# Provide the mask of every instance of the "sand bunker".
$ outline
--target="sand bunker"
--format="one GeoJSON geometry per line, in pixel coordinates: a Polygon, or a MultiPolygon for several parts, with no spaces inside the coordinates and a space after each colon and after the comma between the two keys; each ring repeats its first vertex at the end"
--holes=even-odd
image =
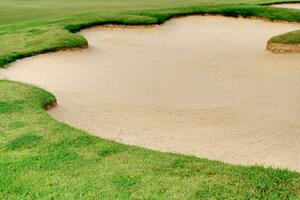
{"type": "Polygon", "coordinates": [[[296,9],[300,9],[300,3],[289,3],[285,4],[277,4],[271,5],[274,7],[285,8],[296,9]]]}
{"type": "Polygon", "coordinates": [[[102,137],[122,142],[165,151],[177,152],[242,164],[262,164],[288,168],[300,171],[300,54],[276,55],[265,50],[267,40],[272,36],[300,28],[299,25],[282,23],[270,23],[262,21],[219,17],[209,17],[193,16],[189,17],[174,19],[161,26],[145,27],[101,27],[88,30],[81,33],[89,40],[90,48],[78,51],[61,52],[37,56],[16,62],[7,70],[1,70],[0,73],[11,79],[35,84],[54,93],[58,99],[58,106],[50,112],[55,118],[102,137]]]}

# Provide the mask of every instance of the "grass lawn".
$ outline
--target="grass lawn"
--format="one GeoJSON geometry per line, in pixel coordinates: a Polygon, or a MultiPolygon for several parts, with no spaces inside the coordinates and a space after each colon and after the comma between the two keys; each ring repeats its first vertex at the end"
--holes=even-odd
{"type": "MultiPolygon", "coordinates": [[[[55,97],[47,92],[35,87],[20,83],[0,80],[0,199],[300,199],[300,173],[285,170],[265,168],[257,166],[249,167],[233,165],[198,158],[148,150],[141,148],[120,144],[91,136],[89,134],[52,119],[43,109],[55,101],[55,97]]],[[[222,14],[228,16],[260,17],[266,19],[296,22],[300,22],[300,11],[296,10],[276,8],[259,5],[280,2],[280,0],[131,0],[47,0],[40,1],[31,0],[0,0],[0,67],[18,59],[35,54],[66,48],[86,46],[88,42],[81,36],[74,33],[81,29],[96,25],[109,23],[132,24],[147,24],[162,23],[173,16],[196,13],[201,14],[222,14]]],[[[300,32],[296,31],[272,39],[279,43],[300,43],[300,32]]]]}

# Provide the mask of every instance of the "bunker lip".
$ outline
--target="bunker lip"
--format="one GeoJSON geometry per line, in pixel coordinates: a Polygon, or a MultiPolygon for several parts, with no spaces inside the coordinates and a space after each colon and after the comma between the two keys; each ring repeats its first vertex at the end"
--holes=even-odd
{"type": "Polygon", "coordinates": [[[18,61],[9,68],[1,71],[7,78],[37,85],[51,91],[59,100],[58,106],[48,112],[55,118],[99,136],[121,142],[159,150],[187,154],[239,164],[262,164],[267,166],[282,167],[300,171],[298,156],[300,151],[296,143],[299,139],[299,97],[298,92],[300,59],[294,54],[283,55],[273,54],[265,51],[265,45],[270,36],[297,29],[297,25],[281,23],[269,23],[259,20],[205,16],[195,16],[174,19],[160,26],[135,27],[99,27],[85,30],[81,32],[89,41],[90,47],[84,51],[60,52],[37,56],[18,61]]]}
{"type": "Polygon", "coordinates": [[[300,44],[288,44],[280,43],[268,42],[267,45],[267,50],[268,50],[274,53],[300,53],[300,44]]]}
{"type": "MultiPolygon", "coordinates": [[[[298,22],[291,22],[276,20],[269,20],[269,19],[252,16],[248,17],[238,16],[239,17],[229,16],[225,16],[221,14],[211,14],[207,13],[209,14],[185,14],[175,15],[169,19],[170,20],[175,19],[195,16],[197,17],[201,16],[206,17],[224,17],[229,18],[240,19],[259,20],[272,23],[279,23],[292,24],[299,25],[300,23],[298,22]]],[[[266,49],[271,52],[276,53],[300,53],[300,44],[293,44],[277,43],[268,41],[266,45],[266,49]]],[[[79,33],[80,32],[84,32],[86,30],[96,29],[100,27],[107,28],[148,28],[162,25],[162,24],[167,22],[169,21],[167,20],[161,24],[156,24],[138,25],[133,25],[115,24],[111,23],[100,25],[88,27],[80,29],[79,33]]],[[[261,4],[263,5],[275,7],[287,8],[300,9],[300,3],[295,3],[291,2],[293,3],[285,3],[261,4]]],[[[83,49],[88,48],[88,45],[85,45],[85,46],[73,48],[65,49],[61,49],[61,51],[65,51],[70,50],[70,51],[83,49]]],[[[49,52],[45,54],[54,53],[58,52],[57,51],[53,51],[55,52],[49,52]]]]}
{"type": "Polygon", "coordinates": [[[46,111],[50,111],[48,110],[53,109],[58,105],[56,98],[55,100],[45,105],[44,108],[46,111]]]}
{"type": "MultiPolygon", "coordinates": [[[[271,42],[271,41],[267,43],[267,50],[268,50],[274,53],[299,53],[300,51],[300,44],[293,44],[279,43],[271,42]]],[[[272,7],[282,8],[295,9],[300,9],[300,2],[294,2],[290,3],[281,3],[271,4],[272,7]]]]}

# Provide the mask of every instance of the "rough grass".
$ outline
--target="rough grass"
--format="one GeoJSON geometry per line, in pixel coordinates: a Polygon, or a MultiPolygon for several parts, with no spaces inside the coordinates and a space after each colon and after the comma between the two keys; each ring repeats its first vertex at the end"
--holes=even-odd
{"type": "Polygon", "coordinates": [[[0,97],[2,101],[0,107],[0,199],[296,199],[300,197],[300,174],[286,170],[267,168],[256,166],[249,167],[226,164],[220,162],[168,153],[162,153],[132,146],[120,144],[91,136],[86,133],[54,120],[42,109],[55,100],[55,97],[49,93],[35,87],[19,83],[1,80],[0,85],[0,97]]]}
{"type": "MultiPolygon", "coordinates": [[[[83,37],[74,33],[81,29],[92,26],[112,23],[113,24],[125,24],[129,25],[152,24],[162,23],[174,16],[192,14],[220,14],[225,16],[240,17],[257,17],[267,19],[273,21],[275,20],[293,22],[300,22],[300,10],[276,8],[262,5],[281,2],[278,0],[227,0],[223,1],[217,0],[189,0],[185,1],[177,0],[148,0],[144,1],[134,0],[128,0],[124,1],[118,0],[111,1],[97,0],[67,0],[63,1],[53,0],[38,1],[34,0],[0,0],[1,5],[0,12],[0,68],[18,59],[38,54],[61,49],[86,46],[87,42],[83,37]]],[[[300,40],[300,35],[297,31],[293,36],[293,42],[300,40]]],[[[290,40],[284,39],[280,43],[289,43],[290,40]]],[[[287,2],[300,2],[292,0],[287,2]]],[[[290,36],[288,33],[284,38],[290,36]]]]}

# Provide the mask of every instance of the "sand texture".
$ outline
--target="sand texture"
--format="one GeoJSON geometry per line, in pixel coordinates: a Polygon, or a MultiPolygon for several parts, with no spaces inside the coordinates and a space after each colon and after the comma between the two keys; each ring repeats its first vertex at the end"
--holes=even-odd
{"type": "Polygon", "coordinates": [[[35,84],[52,92],[58,99],[58,106],[48,112],[55,118],[104,138],[158,150],[176,152],[241,164],[261,164],[300,170],[300,54],[276,54],[266,51],[266,44],[270,37],[300,28],[299,24],[273,23],[258,20],[240,19],[211,16],[192,16],[172,20],[160,26],[144,27],[99,27],[80,32],[89,40],[90,48],[78,51],[66,51],[37,56],[17,61],[6,70],[0,70],[1,75],[10,79],[35,84]]]}
{"type": "Polygon", "coordinates": [[[300,3],[288,3],[284,4],[277,4],[271,5],[274,7],[285,8],[296,9],[300,9],[300,3]]]}

